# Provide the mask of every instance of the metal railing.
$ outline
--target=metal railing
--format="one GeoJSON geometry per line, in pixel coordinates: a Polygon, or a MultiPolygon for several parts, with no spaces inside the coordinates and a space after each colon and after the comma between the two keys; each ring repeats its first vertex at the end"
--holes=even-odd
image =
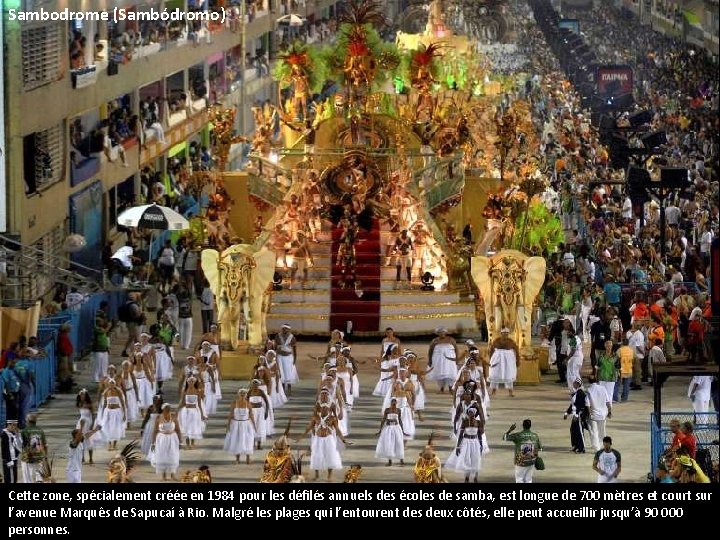
{"type": "Polygon", "coordinates": [[[655,413],[651,413],[650,422],[650,442],[651,446],[650,461],[650,471],[653,475],[663,453],[670,448],[674,436],[669,425],[672,420],[676,419],[682,423],[688,421],[693,423],[693,433],[697,440],[697,449],[709,449],[713,463],[718,463],[718,413],[714,412],[704,413],[696,413],[692,411],[682,411],[680,412],[663,412],[658,423],[655,413]]]}

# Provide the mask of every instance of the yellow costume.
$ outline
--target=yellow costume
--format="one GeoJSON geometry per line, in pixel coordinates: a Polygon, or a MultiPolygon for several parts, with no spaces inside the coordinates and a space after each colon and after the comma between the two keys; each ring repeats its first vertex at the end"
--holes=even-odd
{"type": "Polygon", "coordinates": [[[433,453],[428,457],[423,457],[427,454],[424,452],[417,460],[414,469],[415,483],[442,483],[441,470],[441,463],[438,457],[433,453]]]}
{"type": "Polygon", "coordinates": [[[293,475],[293,462],[292,457],[288,449],[277,450],[274,448],[268,452],[265,460],[262,475],[260,481],[262,483],[289,483],[293,475]]]}

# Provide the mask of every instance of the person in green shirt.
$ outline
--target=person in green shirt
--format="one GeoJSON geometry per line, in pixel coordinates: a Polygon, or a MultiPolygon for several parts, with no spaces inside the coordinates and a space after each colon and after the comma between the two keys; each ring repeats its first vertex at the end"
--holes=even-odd
{"type": "Polygon", "coordinates": [[[523,430],[518,433],[511,433],[517,428],[514,422],[503,436],[503,440],[514,442],[515,448],[514,458],[515,470],[515,479],[516,483],[532,483],[535,467],[535,463],[542,446],[538,435],[530,430],[531,426],[531,419],[525,419],[522,424],[523,430]]]}
{"type": "Polygon", "coordinates": [[[613,350],[614,344],[612,340],[606,340],[604,344],[604,351],[600,354],[598,359],[597,374],[598,383],[605,388],[611,398],[614,396],[615,386],[620,368],[619,359],[613,350]]]}
{"type": "Polygon", "coordinates": [[[92,349],[93,365],[93,380],[98,383],[106,376],[109,363],[109,345],[110,345],[108,333],[109,327],[109,323],[104,317],[96,317],[93,335],[92,349]]]}

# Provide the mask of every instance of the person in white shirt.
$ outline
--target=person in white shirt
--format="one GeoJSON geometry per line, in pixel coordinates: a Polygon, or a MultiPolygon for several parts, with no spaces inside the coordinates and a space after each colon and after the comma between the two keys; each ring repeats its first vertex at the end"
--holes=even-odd
{"type": "Polygon", "coordinates": [[[612,412],[611,407],[611,399],[607,392],[606,387],[595,381],[586,389],[587,402],[590,410],[589,417],[589,425],[593,447],[596,451],[601,449],[601,438],[604,438],[606,434],[606,420],[611,417],[612,412]]]}
{"type": "Polygon", "coordinates": [[[706,267],[709,263],[710,251],[713,238],[713,233],[707,226],[701,235],[699,240],[700,250],[700,254],[706,267]]]}
{"type": "Polygon", "coordinates": [[[665,214],[666,222],[668,226],[678,226],[680,221],[681,213],[680,209],[676,206],[672,205],[665,208],[665,214]]]}
{"type": "Polygon", "coordinates": [[[200,304],[203,333],[209,333],[214,317],[214,312],[215,302],[214,295],[208,281],[204,279],[203,289],[200,296],[200,304]]]}
{"type": "Polygon", "coordinates": [[[621,454],[616,450],[612,448],[612,438],[606,435],[603,439],[603,448],[596,452],[593,462],[593,469],[598,473],[597,480],[598,483],[615,483],[621,471],[621,454]]]}
{"type": "MultiPolygon", "coordinates": [[[[694,412],[699,413],[708,413],[711,396],[711,390],[712,376],[708,375],[701,376],[699,375],[693,377],[689,385],[688,392],[688,396],[692,402],[694,412]]],[[[700,421],[700,423],[704,423],[704,421],[700,421]]]]}
{"type": "Polygon", "coordinates": [[[85,295],[79,292],[76,287],[72,287],[70,291],[66,294],[65,301],[67,308],[71,310],[75,310],[79,309],[81,304],[85,301],[85,295]]]}
{"type": "Polygon", "coordinates": [[[635,356],[633,364],[633,379],[632,388],[637,389],[642,388],[641,384],[642,372],[642,363],[644,359],[646,350],[646,337],[642,330],[642,324],[637,322],[633,324],[633,328],[629,333],[628,343],[629,347],[633,349],[635,356]]]}
{"type": "MultiPolygon", "coordinates": [[[[72,438],[68,447],[68,459],[66,469],[66,478],[68,483],[82,483],[82,466],[86,441],[101,430],[101,426],[97,424],[94,428],[83,433],[83,427],[73,429],[71,435],[72,438]]],[[[90,454],[92,457],[92,449],[90,454]]]]}
{"type": "Polygon", "coordinates": [[[652,379],[653,375],[653,364],[660,363],[666,363],[667,361],[664,352],[662,348],[663,343],[660,338],[655,338],[653,346],[650,350],[648,354],[648,362],[649,374],[652,379]]]}
{"type": "Polygon", "coordinates": [[[622,208],[622,217],[627,220],[633,219],[633,206],[630,197],[625,197],[622,208]]]}

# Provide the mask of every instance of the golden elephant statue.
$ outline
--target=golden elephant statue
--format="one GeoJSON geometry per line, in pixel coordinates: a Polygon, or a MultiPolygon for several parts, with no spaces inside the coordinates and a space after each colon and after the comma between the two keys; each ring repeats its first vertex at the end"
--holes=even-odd
{"type": "Polygon", "coordinates": [[[517,344],[520,349],[531,347],[532,306],[545,281],[546,261],[541,257],[530,257],[516,250],[503,250],[492,257],[476,256],[472,258],[471,269],[472,277],[484,301],[489,338],[490,342],[500,335],[500,329],[507,327],[510,331],[510,336],[517,344]]]}
{"type": "Polygon", "coordinates": [[[202,269],[215,296],[218,312],[218,318],[222,340],[229,343],[234,351],[240,342],[240,323],[244,319],[247,331],[244,337],[253,346],[263,345],[266,336],[265,321],[265,306],[264,297],[271,282],[275,269],[275,253],[264,248],[256,252],[252,245],[238,244],[229,247],[221,253],[213,249],[203,249],[201,256],[202,269]]]}

